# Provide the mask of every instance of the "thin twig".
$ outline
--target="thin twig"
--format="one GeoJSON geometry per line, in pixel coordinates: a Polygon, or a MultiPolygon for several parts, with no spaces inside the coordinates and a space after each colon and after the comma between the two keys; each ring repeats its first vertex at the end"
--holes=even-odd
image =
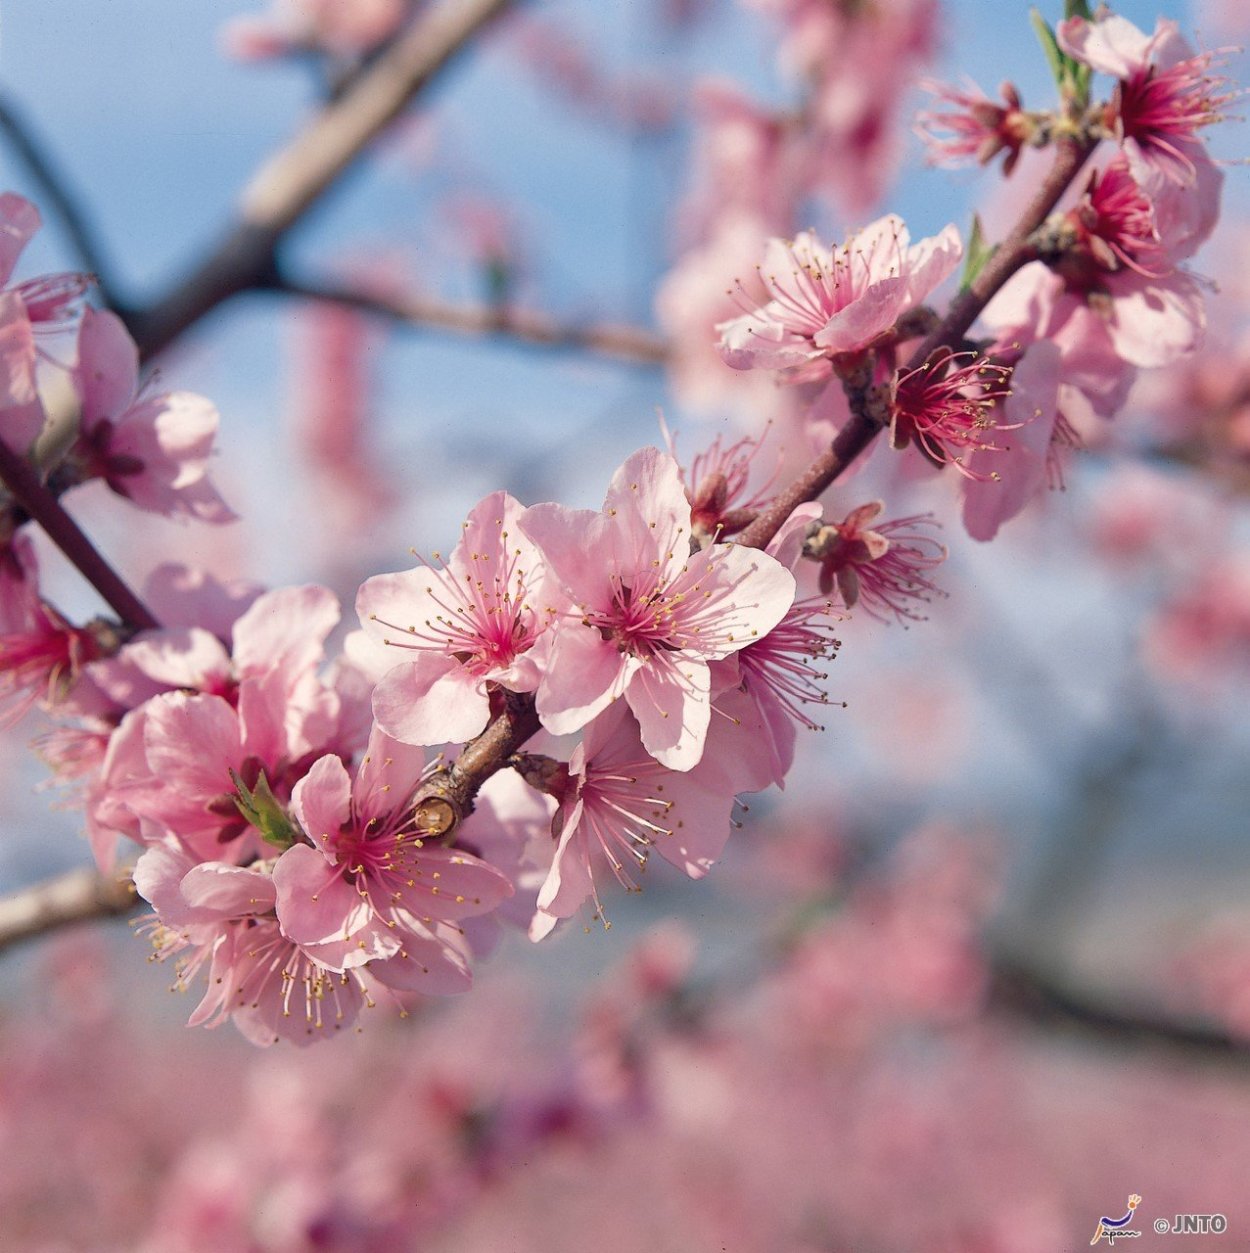
{"type": "Polygon", "coordinates": [[[235,222],[219,245],[189,273],[176,281],[163,297],[125,316],[143,360],[149,360],[227,299],[243,291],[268,285],[274,276],[276,251],[283,237],[340,178],[419,92],[489,23],[507,10],[513,0],[445,0],[428,10],[307,126],[290,144],[262,166],[240,196],[235,222]]]}
{"type": "Polygon", "coordinates": [[[70,925],[123,915],[135,908],[138,898],[129,876],[107,877],[89,868],[79,868],[0,898],[0,950],[70,925]]]}
{"type": "Polygon", "coordinates": [[[13,150],[41,191],[43,202],[50,207],[60,220],[66,235],[83,268],[94,276],[102,298],[110,307],[118,304],[111,278],[111,270],[105,262],[104,251],[76,196],[71,192],[67,181],[36,139],[29,125],[10,101],[0,97],[0,131],[4,132],[13,150]]]}
{"type": "Polygon", "coordinates": [[[103,557],[56,497],[41,481],[30,463],[0,440],[0,478],[18,503],[60,549],[126,624],[137,629],[147,629],[159,626],[157,619],[103,557]]]}
{"type": "Polygon", "coordinates": [[[586,351],[640,365],[663,364],[670,352],[664,338],[641,327],[603,323],[580,326],[569,325],[543,313],[504,306],[495,307],[460,305],[416,295],[383,293],[333,284],[316,284],[278,277],[268,284],[268,289],[295,297],[335,303],[406,325],[439,329],[463,334],[496,336],[557,350],[586,351]]]}

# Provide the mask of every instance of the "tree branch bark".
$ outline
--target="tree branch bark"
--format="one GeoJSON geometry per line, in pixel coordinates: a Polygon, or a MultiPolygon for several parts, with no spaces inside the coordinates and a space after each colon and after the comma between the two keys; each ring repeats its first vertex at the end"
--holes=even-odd
{"type": "Polygon", "coordinates": [[[285,235],[336,182],[421,90],[461,52],[475,35],[509,8],[513,0],[444,0],[421,16],[290,143],[261,167],[241,195],[234,222],[223,239],[194,269],[175,282],[167,293],[142,309],[121,310],[146,362],[228,298],[248,289],[267,286],[274,277],[276,250],[285,235]]]}
{"type": "Polygon", "coordinates": [[[137,905],[138,898],[129,876],[107,877],[90,868],[82,867],[0,898],[0,950],[42,935],[50,931],[79,923],[127,914],[137,905]]]}

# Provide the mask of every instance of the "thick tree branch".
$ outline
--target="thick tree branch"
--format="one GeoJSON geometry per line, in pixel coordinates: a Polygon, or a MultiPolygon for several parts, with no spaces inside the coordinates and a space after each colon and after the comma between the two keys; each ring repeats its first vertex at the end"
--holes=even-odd
{"type": "Polygon", "coordinates": [[[101,555],[53,493],[41,481],[30,463],[0,440],[0,478],[18,503],[41,527],[126,624],[137,629],[148,629],[159,625],[157,619],[101,555]]]}
{"type": "Polygon", "coordinates": [[[1191,1055],[1250,1060],[1250,1042],[1202,1022],[1172,1017],[1146,1006],[1138,1006],[1106,1000],[1089,991],[1070,986],[1059,977],[1020,957],[1003,955],[993,961],[989,1007],[1026,1020],[1040,1028],[1072,1030],[1099,1037],[1119,1046],[1152,1046],[1168,1048],[1191,1055]]]}
{"type": "Polygon", "coordinates": [[[611,324],[569,325],[543,313],[504,306],[495,307],[460,305],[418,295],[393,294],[332,284],[312,284],[277,276],[269,285],[269,289],[296,297],[335,303],[406,325],[444,330],[462,334],[494,336],[557,350],[586,351],[640,365],[652,365],[664,362],[670,349],[662,337],[641,327],[611,324]]]}
{"type": "Polygon", "coordinates": [[[0,949],[37,937],[53,930],[83,922],[124,915],[136,907],[138,899],[129,876],[107,877],[89,868],[80,868],[0,898],[0,949]]]}
{"type": "Polygon", "coordinates": [[[266,286],[274,275],[276,250],[283,237],[344,173],[410,102],[484,27],[508,8],[513,0],[442,0],[416,21],[303,130],[292,143],[264,164],[241,195],[235,222],[218,246],[164,295],[142,310],[123,311],[144,360],[150,359],[225,300],[247,289],[266,286]]]}

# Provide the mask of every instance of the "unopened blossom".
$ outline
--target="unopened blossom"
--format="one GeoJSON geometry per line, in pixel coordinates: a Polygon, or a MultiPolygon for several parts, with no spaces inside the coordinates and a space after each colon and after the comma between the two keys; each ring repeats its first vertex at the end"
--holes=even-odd
{"type": "Polygon", "coordinates": [[[570,760],[564,781],[553,788],[560,803],[553,825],[559,839],[551,869],[539,895],[530,934],[535,941],[547,935],[559,919],[572,916],[591,898],[599,915],[603,913],[594,880],[594,866],[605,860],[613,876],[628,890],[637,890],[636,874],[644,869],[653,850],[692,878],[702,878],[720,856],[729,835],[734,793],[712,761],[679,772],[663,767],[644,746],[635,721],[619,702],[590,723],[570,760]]]}
{"type": "Polygon", "coordinates": [[[895,381],[891,401],[891,440],[894,448],[903,448],[913,442],[935,463],[952,466],[966,477],[980,477],[982,472],[968,464],[970,453],[992,451],[1000,447],[998,431],[1006,429],[997,417],[996,409],[1009,392],[1010,370],[977,354],[940,351],[917,368],[902,372],[895,381]]]}
{"type": "Polygon", "coordinates": [[[770,299],[763,305],[719,326],[721,355],[732,368],[803,369],[800,378],[821,377],[830,373],[829,358],[861,351],[892,327],[901,315],[924,300],[956,267],[963,252],[958,232],[953,225],[913,246],[902,220],[891,214],[869,225],[835,249],[825,248],[812,231],[802,232],[793,240],[770,239],[759,274],[770,299]]]}
{"type": "Polygon", "coordinates": [[[1158,18],[1153,34],[1147,35],[1122,16],[1108,13],[1093,21],[1074,16],[1058,24],[1057,39],[1064,51],[1089,67],[1119,79],[1110,112],[1113,125],[1138,170],[1141,165],[1157,170],[1174,182],[1192,182],[1197,161],[1205,156],[1200,130],[1222,119],[1224,107],[1237,95],[1228,89],[1228,79],[1211,73],[1216,57],[1211,53],[1195,54],[1172,19],[1158,18]]]}
{"type": "Polygon", "coordinates": [[[436,843],[413,810],[414,794],[426,774],[422,750],[394,741],[376,728],[353,779],[338,756],[320,757],[293,789],[290,809],[312,844],[297,843],[283,852],[272,872],[277,891],[276,909],[284,933],[332,970],[345,970],[377,958],[392,959],[378,975],[386,984],[423,992],[448,992],[466,989],[471,979],[462,953],[444,938],[463,919],[488,912],[513,893],[507,877],[475,856],[436,843]],[[321,945],[329,945],[332,951],[322,958],[321,945]]]}
{"type": "Polygon", "coordinates": [[[231,521],[235,517],[208,478],[208,465],[218,425],[218,411],[205,398],[182,391],[147,397],[138,395],[138,352],[120,319],[108,311],[86,310],[80,330],[75,380],[82,408],[80,433],[71,455],[82,478],[102,477],[111,489],[144,510],[218,523],[231,521]]]}
{"type": "Polygon", "coordinates": [[[759,551],[721,543],[691,554],[691,511],[675,460],[653,447],[632,454],[611,479],[602,513],[543,503],[523,514],[520,526],[540,549],[563,592],[563,607],[535,701],[545,728],[559,735],[579,730],[621,696],[639,720],[646,750],[671,769],[688,770],[702,758],[710,714],[709,662],[727,657],[768,632],[779,622],[794,599],[795,579],[776,560],[759,551]]]}
{"type": "Polygon", "coordinates": [[[929,158],[935,165],[954,166],[970,163],[985,165],[1004,153],[1003,175],[1011,175],[1022,149],[1039,133],[1038,120],[1024,110],[1018,91],[1010,82],[1004,82],[999,89],[1002,104],[997,104],[973,85],[962,88],[930,81],[923,86],[938,99],[938,106],[921,113],[918,119],[921,135],[929,149],[929,158]]]}
{"type": "Polygon", "coordinates": [[[537,688],[541,671],[532,650],[548,627],[554,611],[545,603],[545,557],[519,524],[524,507],[505,492],[495,492],[472,509],[459,543],[445,564],[372,577],[361,586],[356,607],[365,632],[393,652],[395,665],[381,678],[374,695],[374,714],[387,733],[412,745],[467,741],[483,730],[489,720],[491,692],[500,689],[523,692],[537,688]]]}
{"type": "Polygon", "coordinates": [[[807,551],[820,562],[820,590],[828,595],[836,585],[848,609],[861,603],[868,614],[884,622],[890,615],[899,620],[924,620],[913,602],[926,603],[941,593],[928,574],[946,559],[946,548],[923,529],[937,525],[929,514],[876,523],[885,506],[878,500],[852,510],[841,523],[825,523],[807,543],[807,551]]]}

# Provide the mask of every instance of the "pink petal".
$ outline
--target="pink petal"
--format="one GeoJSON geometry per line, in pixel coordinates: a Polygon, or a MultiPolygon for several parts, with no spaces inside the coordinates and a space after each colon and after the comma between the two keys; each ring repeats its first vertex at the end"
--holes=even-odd
{"type": "Polygon", "coordinates": [[[192,867],[182,879],[180,889],[185,901],[193,910],[224,920],[266,913],[273,908],[276,892],[272,878],[252,870],[219,862],[205,862],[192,867]]]}
{"type": "Polygon", "coordinates": [[[190,695],[179,692],[159,696],[148,703],[144,731],[144,740],[148,766],[168,791],[189,802],[214,800],[231,789],[230,770],[239,766],[243,757],[238,718],[232,708],[218,696],[190,695]]]}
{"type": "Polygon", "coordinates": [[[1056,29],[1057,43],[1068,55],[1100,72],[1125,80],[1147,65],[1151,39],[1126,18],[1115,14],[1093,22],[1077,16],[1060,22],[1056,29]]]}
{"type": "Polygon", "coordinates": [[[319,758],[295,785],[291,794],[291,810],[315,848],[332,862],[338,861],[334,848],[341,829],[351,818],[351,779],[338,756],[329,755],[319,758]]]}
{"type": "Polygon", "coordinates": [[[390,956],[398,949],[398,941],[387,942],[382,934],[372,934],[367,930],[374,917],[372,910],[354,886],[314,848],[300,844],[284,850],[273,869],[276,909],[283,935],[300,945],[344,944],[345,951],[333,955],[327,951],[317,953],[317,957],[341,971],[362,964],[371,958],[390,956]]]}
{"type": "Polygon", "coordinates": [[[830,354],[859,350],[892,325],[905,308],[908,294],[908,280],[900,276],[879,280],[845,307],[832,315],[825,324],[813,337],[813,342],[830,354]]]}
{"type": "Polygon", "coordinates": [[[544,726],[554,734],[567,734],[580,729],[622,694],[630,677],[641,666],[639,660],[621,652],[611,642],[603,640],[598,630],[571,620],[558,626],[548,669],[537,691],[536,701],[538,714],[544,726]]]}
{"type": "Polygon", "coordinates": [[[83,314],[78,336],[78,361],[75,378],[82,406],[82,426],[89,432],[103,419],[116,420],[129,406],[136,392],[139,365],[137,348],[121,320],[111,312],[87,308],[83,314]]]}
{"type": "Polygon", "coordinates": [[[1142,367],[1157,367],[1167,365],[1194,351],[1200,342],[1206,325],[1205,304],[1201,289],[1192,278],[1180,271],[1161,279],[1149,279],[1127,271],[1114,277],[1113,296],[1107,330],[1118,354],[1131,364],[1142,367]]]}
{"type": "Polygon", "coordinates": [[[352,786],[352,794],[357,814],[363,821],[388,814],[416,789],[425,772],[425,755],[421,748],[398,740],[386,734],[376,723],[371,729],[367,746],[352,786]]]}
{"type": "Polygon", "coordinates": [[[670,657],[661,654],[651,658],[628,682],[626,699],[640,726],[642,742],[649,754],[670,770],[685,771],[696,765],[702,756],[710,717],[709,676],[707,663],[678,654],[670,657]]]}
{"type": "Polygon", "coordinates": [[[0,198],[0,285],[8,283],[22,251],[41,225],[40,213],[33,204],[15,193],[4,193],[0,198]]]}
{"type": "Polygon", "coordinates": [[[596,511],[567,509],[555,504],[545,503],[529,507],[519,519],[520,530],[538,547],[556,582],[567,590],[575,603],[592,608],[605,608],[610,601],[607,577],[615,552],[611,531],[611,520],[596,511]]]}
{"type": "Polygon", "coordinates": [[[394,666],[375,687],[373,699],[374,716],[386,733],[407,744],[420,745],[466,742],[481,732],[489,721],[489,703],[484,680],[452,657],[423,651],[413,661],[394,666]]]}
{"type": "Polygon", "coordinates": [[[318,666],[323,659],[325,639],[338,623],[341,612],[335,595],[324,587],[309,585],[279,589],[262,596],[235,622],[233,656],[240,676],[281,668],[293,677],[318,666]]]}
{"type": "Polygon", "coordinates": [[[45,417],[36,387],[36,352],[32,329],[21,297],[11,292],[0,292],[0,438],[13,450],[24,454],[41,432],[45,417]]]}
{"type": "Polygon", "coordinates": [[[466,959],[460,954],[436,941],[407,938],[401,952],[387,961],[371,963],[369,969],[379,982],[394,989],[434,995],[444,995],[462,992],[471,987],[472,977],[466,959]]]}
{"type": "MultiPolygon", "coordinates": [[[[690,554],[691,512],[682,482],[681,472],[674,458],[654,447],[647,447],[632,454],[616,471],[606,492],[604,511],[611,522],[611,541],[615,568],[624,576],[643,569],[655,569],[661,582],[667,583],[677,576],[690,554]]],[[[583,550],[582,563],[588,560],[583,550]]]]}

